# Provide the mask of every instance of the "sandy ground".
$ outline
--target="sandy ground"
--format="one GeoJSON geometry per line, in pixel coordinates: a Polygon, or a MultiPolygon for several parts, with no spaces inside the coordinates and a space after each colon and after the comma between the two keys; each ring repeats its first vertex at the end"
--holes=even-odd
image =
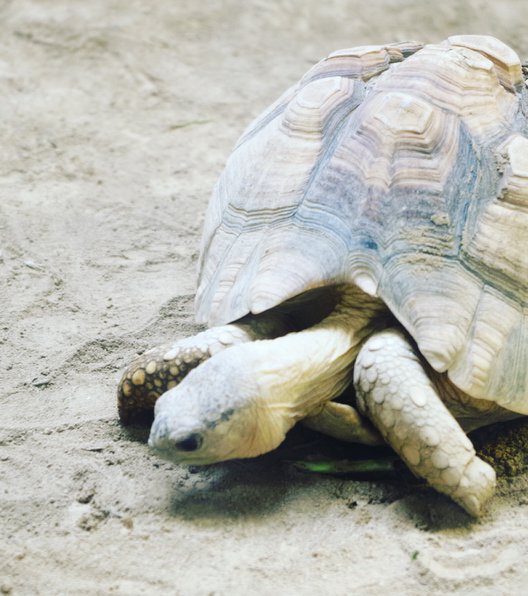
{"type": "Polygon", "coordinates": [[[120,369],[140,350],[194,332],[193,295],[199,233],[210,191],[235,140],[247,123],[319,58],[339,47],[408,39],[435,41],[457,32],[493,33],[528,57],[524,0],[506,2],[397,0],[172,1],[126,0],[0,1],[0,374],[0,593],[9,594],[405,594],[525,594],[528,577],[528,474],[502,477],[498,493],[484,519],[474,523],[454,505],[432,492],[388,482],[363,482],[294,474],[270,459],[191,470],[164,463],[146,450],[146,429],[123,429],[116,419],[115,388],[120,369]]]}

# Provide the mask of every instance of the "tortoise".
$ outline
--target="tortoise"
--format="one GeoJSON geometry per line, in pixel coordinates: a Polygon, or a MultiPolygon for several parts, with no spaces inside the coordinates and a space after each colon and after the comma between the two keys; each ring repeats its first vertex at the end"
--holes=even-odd
{"type": "Polygon", "coordinates": [[[256,456],[276,448],[297,421],[342,439],[366,444],[389,443],[413,472],[477,517],[496,488],[495,470],[478,457],[466,433],[478,427],[528,414],[528,243],[528,90],[519,56],[503,42],[489,36],[461,35],[431,46],[410,42],[339,50],[318,63],[247,128],[236,145],[213,192],[203,230],[195,317],[210,328],[191,337],[147,351],[128,366],[118,388],[118,408],[124,423],[139,411],[156,408],[148,444],[162,456],[175,462],[199,464],[256,456]],[[334,401],[351,384],[356,392],[351,405],[334,401]]]}

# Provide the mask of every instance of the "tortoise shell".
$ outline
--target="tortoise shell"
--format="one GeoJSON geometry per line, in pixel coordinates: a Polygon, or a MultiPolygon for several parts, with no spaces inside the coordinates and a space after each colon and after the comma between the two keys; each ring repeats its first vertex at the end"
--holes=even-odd
{"type": "Polygon", "coordinates": [[[491,399],[509,409],[528,415],[528,242],[528,93],[518,56],[507,46],[490,36],[455,36],[436,46],[407,43],[339,50],[317,64],[246,130],[236,146],[216,186],[205,221],[197,302],[197,320],[214,325],[232,321],[250,313],[258,314],[312,288],[352,282],[371,296],[379,296],[415,340],[422,354],[436,371],[447,372],[452,382],[473,397],[491,399]]]}

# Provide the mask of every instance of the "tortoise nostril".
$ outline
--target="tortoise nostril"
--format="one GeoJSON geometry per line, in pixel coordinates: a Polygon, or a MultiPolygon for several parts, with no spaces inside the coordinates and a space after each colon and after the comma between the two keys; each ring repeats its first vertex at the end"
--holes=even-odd
{"type": "Polygon", "coordinates": [[[197,433],[193,433],[181,440],[175,442],[175,447],[182,451],[189,452],[196,451],[202,445],[203,439],[201,435],[197,433]]]}

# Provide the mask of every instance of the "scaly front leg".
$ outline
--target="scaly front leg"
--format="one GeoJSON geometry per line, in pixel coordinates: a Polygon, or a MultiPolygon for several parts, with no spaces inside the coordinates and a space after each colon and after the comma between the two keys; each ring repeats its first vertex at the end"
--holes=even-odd
{"type": "Polygon", "coordinates": [[[493,495],[495,487],[495,472],[489,465],[477,457],[472,444],[439,397],[418,356],[402,332],[391,329],[375,334],[366,341],[357,357],[354,373],[354,381],[359,409],[369,417],[387,441],[402,458],[413,472],[425,479],[435,489],[451,497],[473,516],[480,515],[487,500],[493,495]]]}
{"type": "Polygon", "coordinates": [[[152,348],[137,358],[126,368],[118,385],[118,410],[121,421],[126,424],[143,413],[152,412],[156,401],[162,394],[179,384],[190,371],[215,354],[232,346],[260,339],[274,338],[284,334],[290,330],[285,321],[278,315],[265,315],[267,316],[248,317],[236,323],[212,328],[193,336],[152,348]]]}

